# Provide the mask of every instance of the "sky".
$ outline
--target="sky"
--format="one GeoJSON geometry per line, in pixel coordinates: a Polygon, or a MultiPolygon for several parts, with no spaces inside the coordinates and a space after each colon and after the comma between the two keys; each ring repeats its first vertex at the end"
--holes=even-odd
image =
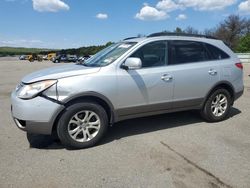
{"type": "Polygon", "coordinates": [[[119,41],[125,38],[136,36],[139,34],[147,35],[151,33],[167,30],[171,31],[178,27],[185,29],[186,27],[191,26],[201,31],[205,29],[213,28],[230,14],[238,14],[243,17],[250,18],[250,0],[0,0],[0,46],[25,47],[53,48],[58,49],[79,47],[93,45],[101,45],[110,41],[114,42],[119,41]]]}

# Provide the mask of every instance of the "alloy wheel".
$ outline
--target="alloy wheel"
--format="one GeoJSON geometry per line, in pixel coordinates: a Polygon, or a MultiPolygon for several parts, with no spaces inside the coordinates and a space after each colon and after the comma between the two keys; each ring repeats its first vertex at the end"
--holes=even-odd
{"type": "Polygon", "coordinates": [[[87,142],[93,139],[98,133],[100,129],[101,125],[100,117],[94,112],[93,111],[89,111],[85,110],[87,111],[81,111],[75,114],[71,119],[68,124],[68,132],[71,138],[76,141],[79,142],[87,142]]]}
{"type": "Polygon", "coordinates": [[[224,115],[227,109],[228,105],[228,100],[226,96],[227,95],[225,95],[221,93],[217,95],[216,95],[212,101],[211,108],[213,115],[217,117],[220,117],[224,115]]]}

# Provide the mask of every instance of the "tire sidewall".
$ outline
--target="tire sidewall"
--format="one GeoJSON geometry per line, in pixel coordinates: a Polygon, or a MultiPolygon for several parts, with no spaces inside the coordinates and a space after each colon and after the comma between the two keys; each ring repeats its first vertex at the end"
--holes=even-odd
{"type": "Polygon", "coordinates": [[[220,121],[225,120],[229,113],[231,107],[232,101],[230,93],[225,89],[217,89],[211,94],[206,103],[204,109],[204,115],[207,120],[212,122],[216,122],[220,121]],[[212,112],[211,106],[214,99],[218,94],[222,94],[226,96],[227,100],[227,108],[225,112],[222,116],[218,117],[215,116],[212,112]]]}
{"type": "Polygon", "coordinates": [[[97,144],[104,135],[107,129],[108,125],[108,120],[107,115],[105,111],[102,106],[99,105],[94,103],[88,103],[84,102],[82,103],[77,103],[72,105],[68,107],[62,115],[58,123],[57,129],[57,133],[59,138],[64,145],[73,148],[80,149],[84,148],[91,147],[97,144]],[[68,126],[69,122],[74,115],[79,112],[85,110],[89,110],[94,112],[99,116],[101,124],[100,123],[101,126],[97,135],[91,140],[87,142],[83,142],[83,143],[75,141],[76,140],[72,139],[68,132],[68,126]]]}

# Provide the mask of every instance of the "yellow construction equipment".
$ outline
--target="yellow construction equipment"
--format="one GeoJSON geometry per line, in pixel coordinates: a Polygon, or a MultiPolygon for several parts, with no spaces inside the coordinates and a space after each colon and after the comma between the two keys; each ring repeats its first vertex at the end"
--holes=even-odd
{"type": "Polygon", "coordinates": [[[57,54],[55,53],[50,53],[47,55],[47,59],[51,61],[52,59],[52,58],[56,57],[57,54]]]}
{"type": "Polygon", "coordinates": [[[41,55],[34,54],[30,54],[29,56],[28,54],[28,60],[31,62],[33,62],[37,60],[38,61],[42,61],[43,59],[41,55]]]}

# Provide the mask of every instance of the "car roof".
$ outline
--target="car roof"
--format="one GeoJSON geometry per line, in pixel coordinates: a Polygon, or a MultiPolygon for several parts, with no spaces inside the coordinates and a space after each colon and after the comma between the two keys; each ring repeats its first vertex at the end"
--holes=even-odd
{"type": "Polygon", "coordinates": [[[123,41],[126,42],[141,42],[151,40],[149,41],[158,40],[186,40],[203,41],[221,41],[217,39],[207,38],[198,37],[184,36],[158,36],[156,37],[149,37],[137,38],[127,39],[123,41]]]}
{"type": "Polygon", "coordinates": [[[129,42],[139,42],[159,40],[186,40],[197,41],[201,41],[206,42],[204,41],[210,42],[221,41],[213,37],[205,35],[196,34],[178,33],[165,32],[161,32],[159,33],[155,33],[148,35],[150,36],[144,37],[132,37],[124,39],[124,41],[129,42]]]}

